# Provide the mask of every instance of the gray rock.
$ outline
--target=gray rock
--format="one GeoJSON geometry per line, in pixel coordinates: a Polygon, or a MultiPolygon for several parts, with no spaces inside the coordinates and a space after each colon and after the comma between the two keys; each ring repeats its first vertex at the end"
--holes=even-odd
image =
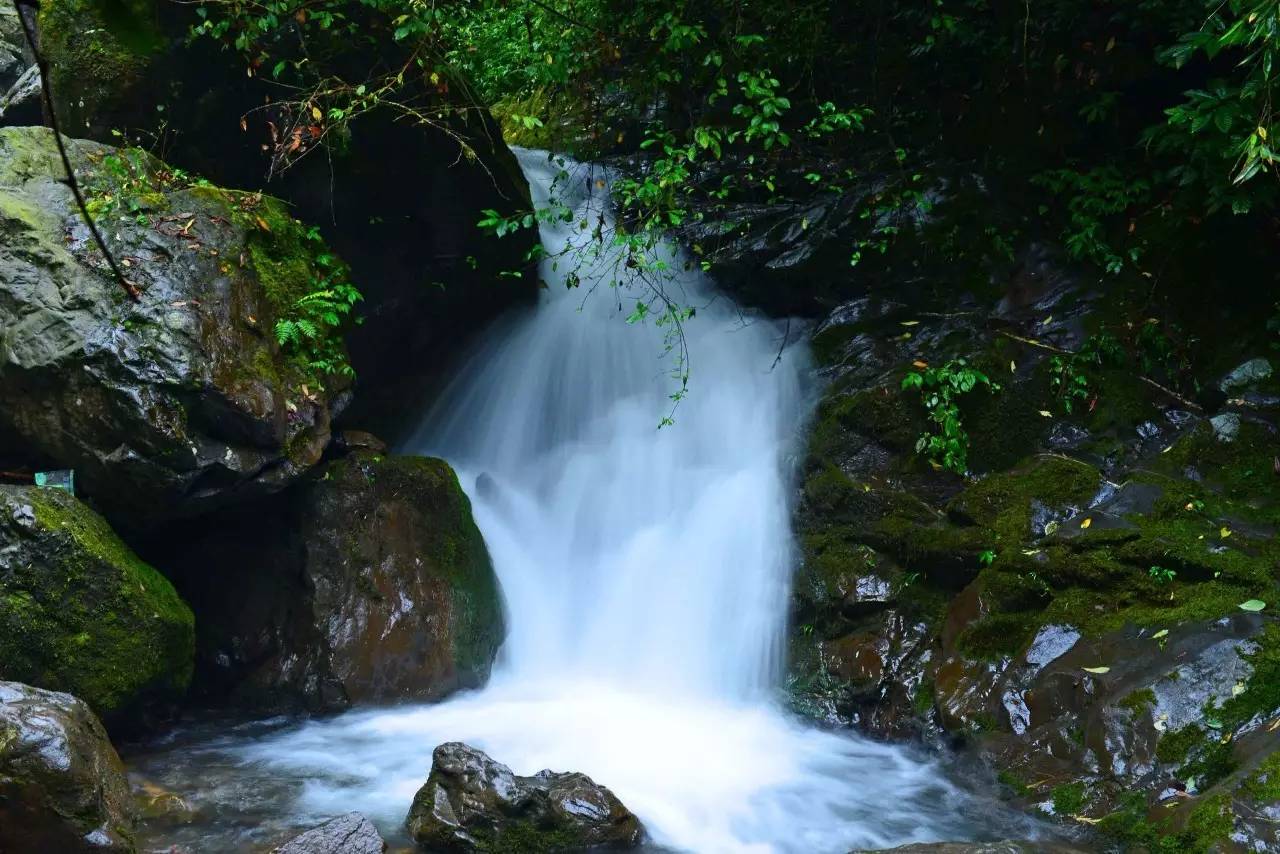
{"type": "Polygon", "coordinates": [[[274,854],[382,854],[388,847],[374,825],[364,816],[356,811],[332,819],[319,826],[296,837],[274,850],[274,854]]]}
{"type": "Polygon", "coordinates": [[[1213,429],[1215,437],[1219,441],[1225,443],[1233,442],[1240,432],[1241,418],[1237,413],[1222,413],[1211,418],[1210,423],[1213,429]]]}
{"type": "Polygon", "coordinates": [[[452,741],[435,748],[430,776],[415,797],[406,822],[410,834],[421,847],[440,852],[467,852],[500,849],[504,850],[571,851],[592,847],[629,848],[640,844],[644,831],[638,819],[606,788],[579,773],[560,773],[544,770],[531,777],[516,776],[511,769],[468,745],[452,741]]]}
{"type": "MultiPolygon", "coordinates": [[[[343,397],[341,381],[322,392],[280,348],[272,331],[283,294],[309,288],[310,271],[296,247],[301,230],[272,200],[162,182],[162,165],[140,153],[129,154],[140,188],[116,190],[140,208],[99,217],[114,251],[143,296],[132,304],[106,269],[64,184],[51,133],[44,128],[0,128],[0,431],[16,438],[18,454],[76,469],[78,483],[111,516],[137,527],[283,489],[315,465],[328,442],[330,416],[343,397]]],[[[99,164],[115,150],[95,143],[71,141],[70,149],[92,197],[94,181],[109,181],[99,164]]]]}
{"type": "Polygon", "coordinates": [[[1228,373],[1220,382],[1220,387],[1224,392],[1228,392],[1245,387],[1264,380],[1270,377],[1273,371],[1271,364],[1266,358],[1258,357],[1245,362],[1228,373]]]}
{"type": "Polygon", "coordinates": [[[100,723],[86,704],[68,694],[47,691],[14,682],[0,682],[0,851],[119,854],[134,852],[133,833],[136,815],[122,765],[100,723]]]}

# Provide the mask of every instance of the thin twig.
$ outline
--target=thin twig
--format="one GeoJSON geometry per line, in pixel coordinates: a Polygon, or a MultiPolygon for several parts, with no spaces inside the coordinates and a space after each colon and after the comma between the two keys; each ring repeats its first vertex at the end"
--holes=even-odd
{"type": "Polygon", "coordinates": [[[39,0],[13,0],[13,4],[23,30],[25,40],[35,59],[41,80],[42,95],[49,122],[65,173],[65,184],[71,189],[77,205],[95,242],[102,253],[114,277],[123,289],[130,300],[137,302],[141,296],[139,289],[127,279],[113,257],[87,208],[87,204],[77,179],[63,140],[53,101],[47,60],[39,48],[35,32],[24,11],[24,7],[34,10],[39,10],[39,0]]]}
{"type": "Polygon", "coordinates": [[[1139,379],[1157,389],[1188,407],[1197,411],[1203,412],[1203,408],[1199,405],[1174,391],[1160,384],[1148,377],[1139,375],[1139,379]]]}
{"type": "Polygon", "coordinates": [[[1073,351],[1067,350],[1043,343],[1037,340],[1016,335],[1003,330],[998,330],[997,334],[1001,335],[1015,341],[1059,354],[1070,355],[1074,355],[1073,351]]]}
{"type": "MultiPolygon", "coordinates": [[[[1196,411],[1203,412],[1203,408],[1199,405],[1147,376],[1139,375],[1138,379],[1157,389],[1175,400],[1196,411]]],[[[1077,355],[1074,351],[1064,349],[1049,345],[1036,340],[1015,335],[1000,329],[997,334],[1022,343],[1062,355],[1077,355]]]]}

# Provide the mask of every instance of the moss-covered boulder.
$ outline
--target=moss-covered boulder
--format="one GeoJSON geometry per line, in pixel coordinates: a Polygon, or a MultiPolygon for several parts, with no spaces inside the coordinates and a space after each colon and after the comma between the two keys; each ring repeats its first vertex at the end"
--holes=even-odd
{"type": "Polygon", "coordinates": [[[436,746],[429,778],[416,795],[405,823],[411,836],[424,850],[443,852],[522,852],[550,854],[601,848],[616,850],[636,847],[642,840],[644,831],[637,817],[608,789],[580,773],[543,771],[531,777],[516,776],[511,769],[466,744],[451,742],[436,746]]]}
{"type": "Polygon", "coordinates": [[[194,646],[193,616],[170,583],[119,540],[103,519],[79,501],[60,491],[0,485],[0,678],[78,695],[113,727],[134,729],[146,712],[171,705],[183,697],[192,674],[194,646]]]}
{"type": "MultiPolygon", "coordinates": [[[[66,188],[51,132],[37,128],[4,128],[0,134],[0,430],[15,437],[15,452],[29,464],[74,468],[82,488],[114,521],[136,527],[282,489],[317,462],[328,441],[331,412],[344,398],[341,377],[325,376],[300,353],[284,352],[276,339],[275,322],[295,314],[297,300],[315,287],[322,249],[279,203],[262,195],[221,190],[163,165],[142,152],[68,141],[88,198],[116,258],[141,297],[133,302],[109,272],[66,188]]],[[[342,352],[339,339],[325,352],[342,352]]]]}
{"type": "Polygon", "coordinates": [[[103,728],[87,705],[69,694],[43,690],[15,682],[0,682],[0,850],[8,852],[64,852],[68,854],[131,854],[136,850],[133,840],[136,812],[122,765],[103,728]]]}
{"type": "MultiPolygon", "coordinates": [[[[500,239],[475,225],[486,208],[510,214],[530,208],[529,188],[495,121],[466,94],[475,90],[465,80],[442,80],[436,67],[405,75],[396,101],[413,104],[431,121],[415,122],[395,108],[364,110],[348,122],[315,121],[309,106],[280,97],[279,84],[297,82],[291,72],[278,80],[247,64],[243,52],[225,49],[224,39],[189,37],[197,4],[130,0],[108,4],[77,0],[49,0],[41,5],[41,36],[55,68],[53,94],[68,133],[110,143],[120,131],[130,140],[163,137],[168,161],[220,185],[261,190],[288,201],[303,219],[316,223],[360,284],[366,298],[356,309],[366,320],[348,333],[352,363],[361,379],[350,422],[391,434],[400,428],[405,398],[417,400],[433,392],[466,340],[511,306],[536,300],[537,280],[527,259],[538,238],[532,230],[500,239]],[[288,155],[278,128],[309,127],[319,124],[330,147],[299,159],[288,155]],[[99,9],[117,12],[104,21],[99,9]]],[[[347,79],[352,87],[366,82],[367,69],[395,64],[419,67],[387,30],[385,39],[307,38],[305,59],[297,66],[324,79],[347,79]]]]}
{"type": "Polygon", "coordinates": [[[106,139],[110,131],[133,129],[133,120],[151,104],[138,103],[137,90],[145,84],[151,71],[151,57],[162,47],[158,4],[152,0],[124,0],[111,4],[81,0],[57,0],[41,4],[38,19],[41,47],[50,66],[50,85],[63,132],[94,139],[106,139]]]}
{"type": "Polygon", "coordinates": [[[486,680],[504,632],[501,596],[487,550],[455,473],[443,460],[358,451],[327,464],[315,479],[283,497],[275,508],[253,507],[239,514],[220,514],[166,534],[164,563],[178,568],[174,582],[197,609],[200,687],[217,699],[262,708],[339,709],[358,702],[440,698],[462,687],[477,687],[486,680]]]}

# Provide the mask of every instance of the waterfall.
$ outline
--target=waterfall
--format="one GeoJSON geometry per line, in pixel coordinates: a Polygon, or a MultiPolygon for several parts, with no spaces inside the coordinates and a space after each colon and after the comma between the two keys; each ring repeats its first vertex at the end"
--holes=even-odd
{"type": "Polygon", "coordinates": [[[543,153],[523,152],[521,160],[540,205],[554,192],[573,215],[542,227],[546,289],[537,307],[501,321],[468,358],[404,452],[439,454],[453,462],[470,496],[503,588],[510,630],[488,687],[437,704],[360,711],[233,743],[234,761],[267,779],[273,791],[294,783],[294,816],[316,820],[355,808],[394,834],[429,769],[433,747],[447,740],[467,741],[524,775],[543,769],[582,771],[613,790],[645,823],[656,851],[828,853],[999,834],[993,809],[960,792],[939,765],[917,751],[814,728],[787,715],[775,697],[783,657],[789,573],[795,558],[789,523],[790,467],[806,408],[807,351],[803,343],[785,344],[780,324],[746,317],[668,246],[648,259],[670,267],[662,286],[697,315],[684,325],[691,391],[674,412],[674,425],[658,429],[679,387],[668,327],[623,322],[648,291],[642,281],[614,289],[616,272],[635,273],[611,246],[607,172],[569,163],[563,169],[543,153]]]}
{"type": "Polygon", "coordinates": [[[679,388],[680,348],[664,354],[674,327],[623,322],[638,300],[654,299],[643,283],[613,287],[620,270],[633,277],[622,249],[613,245],[607,171],[530,152],[519,153],[539,208],[558,202],[573,214],[542,227],[544,291],[538,307],[489,335],[405,450],[442,456],[454,462],[474,498],[476,515],[497,566],[509,607],[509,631],[498,678],[517,681],[580,679],[674,696],[699,695],[734,700],[757,696],[775,686],[783,647],[790,552],[787,458],[805,408],[800,381],[808,366],[803,346],[781,347],[785,332],[778,323],[747,319],[667,246],[649,257],[650,279],[681,305],[696,307],[696,316],[682,326],[692,391],[674,411],[675,425],[657,429],[679,388]]]}

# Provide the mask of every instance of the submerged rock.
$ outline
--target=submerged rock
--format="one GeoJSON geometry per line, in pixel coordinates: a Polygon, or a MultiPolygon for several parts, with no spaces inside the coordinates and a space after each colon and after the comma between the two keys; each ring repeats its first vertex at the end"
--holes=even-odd
{"type": "Polygon", "coordinates": [[[176,567],[175,582],[197,609],[202,687],[221,698],[226,691],[238,702],[259,707],[302,706],[311,710],[341,709],[354,702],[436,698],[484,683],[504,633],[500,592],[482,536],[472,518],[470,503],[450,466],[437,458],[387,456],[361,449],[324,467],[319,477],[287,495],[277,508],[255,508],[168,533],[177,551],[166,551],[165,564],[176,567]]]}
{"type": "Polygon", "coordinates": [[[274,850],[273,854],[382,854],[388,847],[374,825],[361,813],[353,812],[332,819],[319,826],[296,837],[274,850]]]}
{"type": "Polygon", "coordinates": [[[183,697],[191,676],[194,646],[193,616],[167,579],[135,555],[92,510],[63,491],[0,485],[0,677],[76,694],[116,729],[136,728],[143,714],[172,705],[183,697]]]}
{"type": "Polygon", "coordinates": [[[90,238],[65,184],[51,132],[40,128],[4,128],[0,130],[0,356],[0,432],[11,434],[29,463],[75,468],[79,485],[114,519],[136,527],[281,490],[316,463],[328,441],[331,410],[343,400],[340,381],[319,385],[306,367],[281,352],[273,327],[312,286],[312,244],[279,203],[260,195],[223,191],[180,176],[142,152],[71,140],[71,153],[115,255],[142,296],[130,303],[90,238]]]}
{"type": "Polygon", "coordinates": [[[133,850],[134,807],[122,765],[103,728],[87,705],[69,694],[47,691],[14,682],[0,682],[0,852],[106,852],[110,854],[130,854],[133,850]]]}
{"type": "Polygon", "coordinates": [[[426,851],[471,852],[498,850],[541,852],[575,851],[594,847],[629,848],[640,844],[644,831],[638,819],[607,789],[580,773],[560,773],[544,770],[531,777],[516,776],[511,769],[468,745],[452,741],[435,748],[430,776],[415,797],[405,824],[414,840],[426,851]]]}

